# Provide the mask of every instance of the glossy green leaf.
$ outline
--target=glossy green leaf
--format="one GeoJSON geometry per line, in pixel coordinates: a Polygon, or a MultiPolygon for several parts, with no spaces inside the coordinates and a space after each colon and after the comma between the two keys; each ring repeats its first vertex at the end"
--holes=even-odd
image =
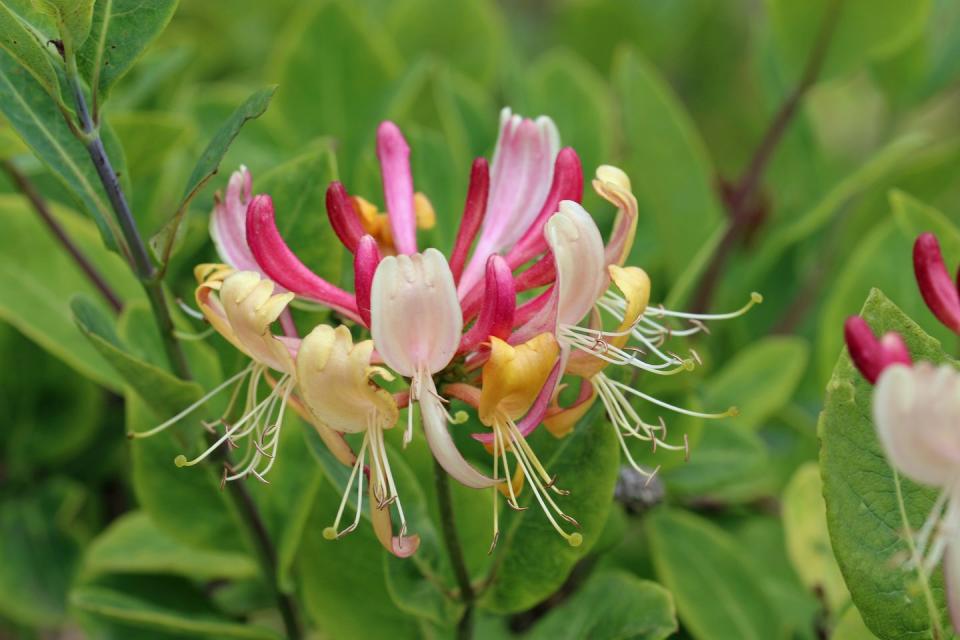
{"type": "Polygon", "coordinates": [[[83,45],[90,33],[92,23],[95,0],[33,0],[36,7],[52,16],[55,20],[59,28],[61,39],[75,51],[83,45]]]}
{"type": "Polygon", "coordinates": [[[44,48],[44,43],[22,23],[5,3],[0,2],[0,46],[21,65],[31,73],[35,79],[55,101],[61,101],[59,81],[49,53],[44,48]]]}
{"type": "MultiPolygon", "coordinates": [[[[626,145],[626,168],[632,177],[633,190],[638,199],[641,216],[653,217],[659,246],[670,247],[664,254],[665,267],[673,280],[679,277],[709,239],[724,222],[725,216],[714,192],[714,177],[709,157],[690,117],[670,88],[653,67],[637,53],[624,49],[617,56],[613,71],[614,83],[624,120],[624,141],[626,145]]],[[[647,262],[639,257],[631,262],[647,262]]]]}
{"type": "Polygon", "coordinates": [[[678,628],[672,597],[668,591],[656,583],[639,579],[626,572],[607,570],[593,575],[570,600],[566,601],[562,607],[555,608],[538,623],[527,637],[531,640],[574,640],[584,638],[595,640],[610,640],[628,638],[639,640],[660,640],[672,636],[678,628]]]}
{"type": "MultiPolygon", "coordinates": [[[[928,637],[931,632],[931,612],[927,602],[933,603],[933,616],[940,616],[944,608],[942,579],[938,570],[929,584],[919,580],[916,574],[902,565],[909,556],[907,537],[923,525],[936,498],[937,490],[919,486],[896,474],[886,460],[872,424],[871,411],[872,388],[855,369],[844,349],[827,389],[827,395],[818,430],[822,445],[820,463],[831,543],[848,589],[867,626],[880,638],[928,637]]],[[[878,290],[873,290],[860,313],[878,335],[894,330],[903,337],[914,359],[939,363],[948,360],[939,342],[928,335],[878,290]]]]}
{"type": "Polygon", "coordinates": [[[809,353],[808,345],[805,339],[797,337],[768,337],[754,342],[741,351],[718,372],[706,382],[703,405],[720,411],[735,405],[741,413],[729,422],[741,428],[756,430],[764,425],[764,421],[789,401],[806,369],[809,353]]]}
{"type": "MultiPolygon", "coordinates": [[[[558,443],[554,455],[542,458],[545,468],[558,477],[558,486],[570,491],[569,495],[556,497],[558,505],[581,525],[577,530],[583,537],[580,547],[573,547],[554,530],[537,503],[532,501],[528,486],[521,503],[531,508],[521,513],[509,511],[502,516],[503,530],[498,546],[497,566],[492,585],[483,600],[484,607],[497,612],[512,612],[524,610],[544,599],[560,587],[575,565],[597,542],[606,521],[620,464],[619,445],[612,427],[601,418],[601,408],[597,404],[579,423],[573,433],[558,443]]],[[[570,524],[560,520],[561,525],[570,530],[570,524]]]]}
{"type": "MultiPolygon", "coordinates": [[[[106,308],[99,294],[78,269],[73,261],[23,199],[15,195],[2,195],[0,199],[0,206],[5,232],[0,235],[0,276],[5,284],[0,289],[0,318],[13,325],[32,340],[82,374],[111,389],[118,390],[121,385],[120,378],[96,350],[81,336],[71,318],[69,303],[71,297],[78,292],[88,294],[97,306],[106,308]]],[[[59,207],[54,207],[53,214],[76,244],[123,300],[142,299],[140,287],[120,258],[105,249],[93,224],[74,213],[59,207]]]]}
{"type": "Polygon", "coordinates": [[[784,629],[784,621],[779,619],[771,601],[758,576],[742,555],[744,551],[733,538],[708,521],[688,513],[664,508],[654,512],[645,519],[658,578],[673,593],[681,622],[694,638],[705,640],[720,638],[737,638],[741,640],[765,640],[779,636],[784,629]]]}
{"type": "Polygon", "coordinates": [[[171,574],[203,580],[221,578],[240,579],[258,576],[258,568],[253,560],[246,555],[216,550],[200,550],[185,545],[169,536],[155,525],[145,512],[136,511],[126,514],[114,522],[90,544],[86,551],[83,563],[83,576],[88,579],[98,574],[109,573],[171,574]]]}
{"type": "Polygon", "coordinates": [[[70,594],[70,606],[84,614],[100,617],[134,627],[172,633],[182,637],[197,637],[223,639],[279,640],[280,634],[268,628],[258,625],[235,622],[224,616],[200,607],[194,602],[183,602],[188,596],[198,597],[187,590],[179,594],[171,590],[167,591],[169,603],[127,592],[94,585],[77,587],[70,594]]]}
{"type": "Polygon", "coordinates": [[[831,611],[838,612],[850,598],[831,548],[826,522],[826,508],[823,498],[823,489],[818,467],[814,462],[808,462],[796,471],[783,493],[783,519],[788,553],[794,569],[809,589],[821,591],[831,611]]]}
{"type": "Polygon", "coordinates": [[[330,147],[324,146],[281,164],[254,180],[254,192],[269,194],[273,200],[278,228],[289,246],[308,267],[329,282],[339,282],[343,260],[343,247],[332,228],[326,213],[325,196],[327,186],[338,177],[335,157],[330,147]]]}
{"type": "Polygon", "coordinates": [[[0,568],[0,616],[27,625],[51,627],[63,622],[66,612],[66,596],[79,560],[80,542],[71,530],[78,511],[87,498],[83,486],[58,478],[14,495],[6,492],[0,499],[0,554],[3,558],[0,568]]]}
{"type": "Polygon", "coordinates": [[[774,31],[785,62],[792,76],[798,78],[820,32],[824,19],[835,6],[838,10],[823,67],[823,77],[851,72],[871,61],[887,58],[909,45],[923,28],[932,3],[928,0],[905,2],[897,0],[811,0],[800,2],[789,0],[768,0],[767,4],[770,12],[774,31]]]}
{"type": "Polygon", "coordinates": [[[122,237],[89,155],[81,143],[75,138],[64,120],[63,116],[42,85],[4,50],[0,50],[0,110],[30,149],[73,194],[96,222],[108,247],[115,247],[117,239],[122,237]]]}
{"type": "Polygon", "coordinates": [[[100,101],[104,101],[114,84],[131,69],[136,61],[165,28],[177,7],[178,0],[151,0],[147,3],[140,0],[98,0],[94,11],[90,36],[78,53],[78,65],[82,75],[93,88],[100,101]]]}
{"type": "Polygon", "coordinates": [[[364,13],[354,10],[354,4],[335,0],[316,6],[303,5],[291,16],[288,28],[281,38],[269,77],[276,78],[280,86],[276,108],[269,120],[284,135],[291,146],[299,146],[304,141],[327,135],[338,140],[338,155],[345,177],[349,180],[365,143],[374,141],[376,127],[391,94],[391,84],[399,75],[401,67],[400,58],[388,34],[368,22],[364,13]]]}
{"type": "Polygon", "coordinates": [[[275,84],[259,90],[250,95],[230,116],[214,135],[201,155],[187,180],[179,206],[165,227],[150,242],[165,263],[168,259],[180,225],[190,203],[211,178],[217,174],[221,161],[235,138],[246,123],[261,116],[266,110],[276,89],[275,84]]]}
{"type": "Polygon", "coordinates": [[[411,0],[393,3],[386,19],[386,25],[402,54],[411,60],[420,55],[428,54],[444,60],[458,71],[484,85],[490,85],[499,71],[505,48],[505,25],[496,2],[489,0],[471,0],[464,2],[449,2],[445,0],[411,0]]]}

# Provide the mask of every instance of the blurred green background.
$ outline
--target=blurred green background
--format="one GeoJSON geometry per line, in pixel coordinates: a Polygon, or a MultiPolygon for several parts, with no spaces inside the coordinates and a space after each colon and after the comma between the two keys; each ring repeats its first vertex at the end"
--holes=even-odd
{"type": "MultiPolygon", "coordinates": [[[[240,163],[252,169],[256,190],[276,190],[282,227],[284,208],[298,212],[283,230],[305,261],[330,278],[350,282],[349,263],[332,241],[321,206],[323,189],[337,175],[353,193],[381,201],[372,137],[380,119],[398,121],[411,143],[415,182],[438,210],[432,243],[447,251],[452,243],[473,157],[492,154],[500,108],[555,118],[564,144],[576,147],[588,178],[600,163],[626,169],[640,204],[640,225],[630,261],[651,273],[655,299],[679,308],[698,304],[697,283],[731,219],[724,188],[742,178],[778,110],[798,84],[830,0],[351,1],[183,0],[168,28],[112,93],[104,115],[122,144],[133,209],[146,236],[158,232],[177,206],[186,177],[214,131],[251,92],[269,83],[280,85],[267,114],[244,127],[210,186],[193,201],[168,282],[175,295],[192,300],[192,265],[215,258],[205,228],[214,193],[240,163]]],[[[824,389],[842,346],[842,324],[875,285],[930,329],[936,326],[913,285],[909,250],[916,231],[935,227],[949,255],[960,254],[960,4],[951,0],[845,0],[819,75],[802,97],[751,200],[749,228],[735,239],[708,308],[734,310],[759,290],[766,302],[742,319],[712,326],[712,335],[694,344],[706,365],[680,380],[641,382],[662,396],[711,410],[740,405],[740,418],[704,425],[691,419],[670,422],[694,442],[690,463],[665,451],[640,457],[665,466],[652,497],[621,489],[596,546],[514,607],[493,603],[481,617],[477,636],[590,637],[665,637],[668,622],[605,630],[584,612],[651,579],[671,590],[680,621],[679,638],[866,637],[831,559],[816,468],[816,424],[824,389]],[[533,607],[559,589],[552,602],[582,603],[564,608],[533,607]]],[[[69,298],[90,289],[5,176],[0,181],[0,416],[0,637],[261,637],[238,617],[270,608],[251,561],[203,480],[174,470],[163,444],[139,455],[123,437],[125,420],[151,424],[143,406],[121,398],[124,383],[85,341],[70,317],[69,298]]],[[[332,546],[319,539],[338,498],[294,432],[272,498],[255,488],[282,549],[282,579],[293,585],[321,638],[446,636],[452,614],[422,578],[383,560],[369,530],[332,546]]],[[[69,195],[0,122],[0,156],[16,163],[57,206],[58,215],[128,300],[143,297],[121,262],[102,250],[95,228],[69,195]]],[[[487,499],[456,491],[472,571],[486,570],[487,499]]],[[[429,506],[432,489],[423,446],[408,454],[429,506]]],[[[613,212],[590,192],[584,203],[606,225],[613,212]]],[[[648,592],[637,588],[630,614],[645,611],[648,592]]],[[[214,337],[227,369],[237,363],[214,337]]],[[[602,621],[624,617],[602,608],[602,621]]]]}

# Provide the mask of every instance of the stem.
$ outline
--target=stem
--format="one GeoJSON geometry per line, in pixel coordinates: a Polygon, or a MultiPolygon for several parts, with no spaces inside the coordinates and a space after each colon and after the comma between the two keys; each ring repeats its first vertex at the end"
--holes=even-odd
{"type": "Polygon", "coordinates": [[[114,311],[119,313],[123,306],[122,301],[102,275],[69,236],[61,224],[54,216],[47,203],[27,176],[23,173],[9,160],[3,160],[0,164],[17,188],[31,204],[36,212],[57,240],[64,248],[92,284],[109,304],[114,311]]]}
{"type": "Polygon", "coordinates": [[[444,541],[449,559],[460,590],[460,597],[465,609],[457,628],[457,639],[462,640],[468,640],[473,637],[473,612],[476,596],[465,562],[457,531],[448,476],[440,464],[434,459],[434,473],[436,490],[444,541]]]}
{"type": "MultiPolygon", "coordinates": [[[[122,233],[130,249],[130,263],[147,295],[162,337],[167,355],[176,374],[187,381],[192,378],[188,364],[180,342],[175,335],[173,322],[159,272],[151,260],[121,186],[104,147],[98,129],[93,123],[78,75],[74,56],[69,51],[66,57],[68,81],[73,91],[82,130],[81,139],[88,151],[119,222],[122,233]]],[[[265,581],[271,590],[285,627],[287,639],[298,640],[303,636],[298,620],[293,600],[276,585],[277,559],[274,547],[256,505],[246,487],[240,482],[230,482],[228,493],[246,526],[265,581]]],[[[229,463],[229,446],[225,444],[216,452],[218,460],[229,463]]]]}
{"type": "Polygon", "coordinates": [[[75,57],[71,54],[66,56],[68,81],[73,92],[82,133],[82,140],[93,163],[119,223],[122,234],[129,248],[131,266],[146,292],[151,308],[156,319],[167,357],[176,374],[183,379],[191,379],[189,366],[181,345],[174,332],[174,325],[161,281],[157,277],[157,271],[150,257],[115,171],[105,150],[99,130],[92,121],[83,90],[77,71],[75,57]]]}
{"type": "Polygon", "coordinates": [[[703,273],[692,306],[695,312],[705,312],[709,306],[716,288],[720,281],[728,259],[758,212],[750,208],[762,177],[770,163],[776,149],[796,114],[803,98],[816,81],[821,71],[840,12],[844,0],[834,0],[826,7],[816,39],[812,47],[800,79],[781,105],[767,129],[746,170],[734,189],[727,203],[731,219],[730,224],[703,273]]]}

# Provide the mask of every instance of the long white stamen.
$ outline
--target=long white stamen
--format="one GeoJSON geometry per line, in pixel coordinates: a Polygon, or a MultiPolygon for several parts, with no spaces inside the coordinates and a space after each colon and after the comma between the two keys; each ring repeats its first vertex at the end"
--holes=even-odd
{"type": "Polygon", "coordinates": [[[159,425],[147,431],[141,432],[128,432],[127,436],[130,438],[145,438],[156,434],[172,426],[197,409],[223,390],[249,373],[254,366],[251,364],[216,387],[194,403],[176,415],[159,425]]]}
{"type": "Polygon", "coordinates": [[[644,312],[654,317],[669,317],[698,320],[704,321],[733,319],[741,316],[748,312],[754,306],[763,302],[763,296],[757,292],[750,293],[750,301],[738,310],[731,312],[719,314],[702,314],[673,311],[660,307],[649,308],[644,312]]]}
{"type": "Polygon", "coordinates": [[[708,413],[692,411],[663,401],[644,393],[625,384],[614,380],[610,380],[611,384],[625,392],[634,395],[654,404],[681,414],[702,418],[711,419],[717,419],[729,417],[734,417],[740,413],[735,407],[731,407],[724,412],[718,413],[708,413]]]}
{"type": "Polygon", "coordinates": [[[356,516],[353,524],[345,530],[341,532],[339,530],[339,525],[346,506],[351,488],[359,472],[364,466],[365,455],[369,438],[369,430],[365,435],[355,463],[346,487],[333,525],[324,529],[323,534],[324,538],[331,540],[338,538],[353,530],[358,526],[361,513],[362,513],[362,494],[363,482],[362,473],[360,473],[358,488],[356,512],[356,516]]]}

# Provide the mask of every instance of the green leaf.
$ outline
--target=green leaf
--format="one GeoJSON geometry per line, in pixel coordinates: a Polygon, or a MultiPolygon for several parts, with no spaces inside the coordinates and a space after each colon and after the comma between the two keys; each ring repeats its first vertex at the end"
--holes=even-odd
{"type": "Polygon", "coordinates": [[[672,636],[678,629],[672,597],[668,591],[656,583],[639,579],[628,573],[615,570],[607,570],[593,575],[574,596],[561,607],[553,609],[538,623],[527,637],[531,640],[573,640],[584,638],[595,640],[611,640],[625,638],[640,640],[660,640],[672,636]]]}
{"type": "MultiPolygon", "coordinates": [[[[573,433],[559,442],[553,455],[542,459],[547,470],[558,477],[558,485],[570,491],[569,495],[556,497],[559,507],[579,522],[583,539],[580,547],[573,547],[554,530],[537,503],[532,502],[528,486],[525,504],[529,509],[520,513],[508,512],[503,518],[505,528],[498,545],[497,569],[491,587],[481,602],[485,608],[498,612],[513,612],[527,609],[550,595],[563,583],[578,560],[588,553],[599,538],[607,518],[620,463],[618,442],[612,426],[601,418],[601,408],[597,405],[580,421],[573,433]]],[[[569,531],[570,524],[560,520],[569,531]]],[[[531,445],[537,450],[536,442],[531,445]]]]}
{"type": "Polygon", "coordinates": [[[183,381],[164,370],[133,355],[120,340],[112,321],[87,296],[77,295],[71,301],[70,306],[79,328],[102,357],[110,363],[125,382],[156,412],[164,416],[173,415],[199,398],[202,390],[196,383],[183,381]]]}
{"type": "Polygon", "coordinates": [[[704,519],[681,511],[662,508],[652,513],[645,521],[658,577],[673,594],[681,621],[694,638],[708,640],[719,638],[737,638],[741,640],[765,640],[778,636],[783,624],[759,578],[742,555],[743,551],[731,536],[704,519]]]}
{"type": "MultiPolygon", "coordinates": [[[[895,474],[884,455],[871,420],[872,388],[854,367],[845,349],[841,353],[827,389],[825,404],[818,428],[821,444],[820,464],[831,544],[853,601],[870,630],[881,638],[930,637],[931,622],[926,595],[930,595],[936,608],[935,615],[945,610],[942,580],[939,569],[928,586],[919,581],[917,575],[902,565],[909,553],[906,535],[921,528],[938,494],[934,489],[919,486],[895,474]]],[[[903,337],[913,358],[938,363],[948,361],[940,343],[928,335],[882,293],[874,289],[860,312],[877,335],[894,330],[903,337]]]]}
{"type": "Polygon", "coordinates": [[[826,521],[826,508],[823,497],[823,489],[817,465],[813,462],[808,462],[796,471],[783,493],[783,519],[787,549],[792,565],[806,586],[811,590],[820,590],[831,612],[840,611],[843,605],[850,599],[830,544],[826,521]]]}
{"type": "Polygon", "coordinates": [[[859,612],[856,607],[851,605],[842,615],[830,636],[831,640],[874,640],[877,638],[866,626],[859,612]]]}
{"type": "Polygon", "coordinates": [[[805,339],[797,337],[769,337],[754,342],[742,350],[717,373],[709,379],[705,386],[704,405],[722,410],[736,405],[741,413],[729,422],[741,428],[755,430],[761,427],[770,416],[789,402],[806,369],[809,353],[809,348],[805,339]]]}
{"type": "Polygon", "coordinates": [[[821,76],[825,78],[851,72],[873,60],[882,60],[895,54],[911,43],[923,29],[932,4],[930,0],[903,2],[899,0],[808,0],[800,3],[790,0],[767,0],[775,35],[789,73],[799,79],[803,67],[818,37],[824,19],[831,7],[838,6],[839,13],[832,31],[821,76]]]}
{"type": "Polygon", "coordinates": [[[278,640],[281,636],[272,630],[258,625],[234,622],[214,611],[201,609],[193,602],[188,602],[187,598],[203,597],[191,590],[187,582],[179,591],[167,589],[161,602],[156,599],[100,586],[80,586],[70,593],[70,606],[84,614],[103,618],[134,627],[174,633],[181,637],[201,637],[223,639],[232,638],[256,640],[278,640]]]}
{"type": "Polygon", "coordinates": [[[648,216],[654,220],[658,244],[669,249],[663,256],[668,275],[674,280],[680,276],[705,244],[723,224],[725,216],[713,190],[714,176],[709,157],[690,117],[669,87],[652,66],[638,54],[625,48],[617,56],[613,71],[614,83],[624,118],[624,137],[627,148],[626,167],[633,178],[633,189],[638,199],[641,217],[648,216]]]}
{"type": "MultiPolygon", "coordinates": [[[[4,225],[4,233],[0,235],[0,276],[5,284],[0,289],[0,318],[9,323],[53,355],[59,358],[83,375],[114,390],[120,390],[121,380],[113,369],[88,342],[82,340],[71,317],[69,303],[70,297],[79,292],[94,297],[98,306],[105,308],[98,293],[38,217],[18,195],[1,195],[0,212],[4,225]]],[[[53,207],[53,215],[80,249],[124,301],[142,299],[142,291],[127,267],[118,256],[105,250],[93,224],[76,214],[59,207],[53,207]]]]}
{"type": "Polygon", "coordinates": [[[50,57],[42,42],[18,20],[16,16],[4,3],[0,1],[0,46],[22,66],[30,72],[36,80],[55,101],[62,102],[58,78],[50,57]]]}
{"type": "Polygon", "coordinates": [[[367,22],[363,13],[355,10],[354,5],[331,0],[318,6],[304,6],[291,17],[288,30],[280,38],[270,77],[277,78],[281,88],[277,98],[277,107],[269,120],[292,146],[327,134],[338,139],[338,156],[348,182],[366,141],[373,141],[377,124],[389,99],[392,83],[400,74],[401,62],[388,34],[367,22]]]}
{"type": "Polygon", "coordinates": [[[124,515],[113,523],[89,545],[86,551],[83,563],[83,576],[88,579],[98,574],[109,573],[172,574],[203,580],[220,578],[239,579],[256,577],[259,569],[250,557],[241,554],[216,550],[199,550],[185,545],[169,536],[155,525],[145,512],[135,511],[124,515]]]}
{"type": "Polygon", "coordinates": [[[56,21],[59,29],[60,35],[69,51],[74,52],[83,45],[90,33],[94,8],[94,0],[34,0],[35,5],[53,17],[56,21]]]}
{"type": "Polygon", "coordinates": [[[496,77],[506,47],[505,26],[496,3],[490,0],[471,0],[467,2],[449,2],[445,0],[409,0],[392,3],[386,19],[386,25],[402,54],[409,60],[427,54],[442,59],[463,74],[481,84],[489,86],[496,77]]]}
{"type": "Polygon", "coordinates": [[[44,88],[4,50],[0,50],[0,110],[30,149],[73,194],[96,222],[107,246],[113,248],[122,236],[88,153],[81,143],[73,136],[61,113],[44,88]]]}
{"type": "Polygon", "coordinates": [[[107,97],[112,87],[123,75],[127,73],[136,61],[165,28],[177,7],[178,0],[98,0],[94,11],[91,33],[85,44],[78,52],[78,65],[81,73],[102,103],[107,97]]]}
{"type": "Polygon", "coordinates": [[[167,262],[180,224],[190,202],[210,179],[218,172],[220,163],[227,150],[242,128],[248,121],[259,117],[265,112],[276,89],[275,84],[254,92],[235,110],[210,141],[190,174],[178,208],[163,230],[152,239],[151,243],[160,255],[163,265],[167,262]]]}
{"type": "Polygon", "coordinates": [[[87,497],[81,485],[58,478],[16,495],[5,495],[0,501],[0,554],[3,558],[0,568],[0,615],[25,625],[52,627],[62,622],[66,612],[66,595],[79,559],[80,545],[75,533],[71,531],[79,509],[87,497]]]}
{"type": "Polygon", "coordinates": [[[339,283],[342,265],[343,247],[333,230],[326,215],[325,198],[326,189],[330,182],[337,179],[337,170],[335,157],[328,146],[324,145],[319,149],[307,153],[279,165],[255,181],[255,193],[267,193],[273,198],[278,229],[290,247],[309,268],[329,282],[339,283]]]}

